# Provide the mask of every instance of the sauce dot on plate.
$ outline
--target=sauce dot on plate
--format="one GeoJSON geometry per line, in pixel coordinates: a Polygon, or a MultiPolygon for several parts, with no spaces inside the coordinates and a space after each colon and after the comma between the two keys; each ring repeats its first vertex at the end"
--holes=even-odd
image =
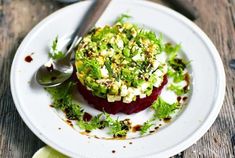
{"type": "Polygon", "coordinates": [[[85,112],[83,116],[83,120],[87,122],[88,122],[92,119],[92,115],[86,112],[85,112]]]}
{"type": "Polygon", "coordinates": [[[32,55],[29,55],[25,57],[25,61],[29,63],[34,59],[30,56],[32,55]]]}
{"type": "Polygon", "coordinates": [[[137,125],[133,127],[132,128],[132,132],[140,131],[142,126],[141,125],[137,125]]]}

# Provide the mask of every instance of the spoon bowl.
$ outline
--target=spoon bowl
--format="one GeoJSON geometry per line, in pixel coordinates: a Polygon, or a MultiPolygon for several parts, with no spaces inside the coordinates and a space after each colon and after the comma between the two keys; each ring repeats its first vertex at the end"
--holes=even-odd
{"type": "Polygon", "coordinates": [[[67,64],[65,65],[61,64],[57,64],[53,61],[50,60],[49,62],[44,65],[41,66],[38,70],[35,76],[38,83],[44,87],[52,87],[60,85],[62,83],[70,78],[73,72],[73,65],[71,64],[67,64]]]}

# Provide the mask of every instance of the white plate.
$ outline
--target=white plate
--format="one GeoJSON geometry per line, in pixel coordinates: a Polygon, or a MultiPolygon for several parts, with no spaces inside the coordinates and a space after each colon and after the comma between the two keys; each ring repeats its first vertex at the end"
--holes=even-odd
{"type": "Polygon", "coordinates": [[[57,34],[61,37],[70,35],[76,27],[91,4],[91,1],[80,2],[62,9],[49,16],[39,24],[29,33],[20,46],[16,54],[12,65],[11,74],[11,89],[15,104],[21,116],[30,129],[42,140],[49,145],[63,153],[72,157],[87,158],[107,158],[116,157],[120,158],[145,157],[167,157],[176,154],[185,149],[197,141],[210,127],[216,118],[222,105],[225,92],[225,76],[223,66],[217,50],[207,36],[194,24],[179,14],[167,8],[157,4],[145,1],[136,1],[114,0],[110,5],[98,23],[98,25],[110,24],[121,14],[126,12],[133,17],[132,21],[162,33],[173,41],[182,44],[182,49],[186,54],[187,58],[191,61],[193,80],[193,92],[188,105],[179,117],[172,123],[155,134],[141,138],[129,140],[106,140],[91,138],[81,135],[61,120],[55,112],[48,106],[50,103],[50,98],[41,87],[35,84],[33,77],[36,70],[44,63],[48,60],[48,45],[57,34]],[[24,61],[25,56],[30,55],[34,51],[32,63],[28,63],[24,61]],[[112,150],[117,151],[112,154],[112,150]]]}

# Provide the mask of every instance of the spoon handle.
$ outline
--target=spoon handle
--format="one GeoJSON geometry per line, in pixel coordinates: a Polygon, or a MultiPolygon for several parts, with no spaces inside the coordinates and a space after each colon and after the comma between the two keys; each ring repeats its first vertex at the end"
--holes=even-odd
{"type": "Polygon", "coordinates": [[[95,1],[88,11],[86,15],[84,16],[83,21],[81,24],[77,33],[78,36],[84,36],[96,23],[105,10],[108,5],[111,1],[112,0],[95,0],[95,1]]]}
{"type": "Polygon", "coordinates": [[[72,37],[73,41],[67,53],[68,55],[72,50],[81,40],[84,35],[94,26],[102,14],[105,10],[108,5],[111,1],[112,0],[95,0],[92,5],[87,12],[84,17],[83,16],[82,22],[75,32],[74,33],[72,37]]]}

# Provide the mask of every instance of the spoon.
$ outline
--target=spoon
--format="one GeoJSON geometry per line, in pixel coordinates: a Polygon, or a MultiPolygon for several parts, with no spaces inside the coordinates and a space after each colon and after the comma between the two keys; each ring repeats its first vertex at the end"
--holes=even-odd
{"type": "Polygon", "coordinates": [[[91,29],[96,23],[110,2],[112,0],[96,0],[88,11],[88,12],[83,19],[81,24],[73,34],[71,39],[72,43],[68,50],[65,54],[65,57],[61,59],[57,60],[50,59],[50,60],[39,68],[35,74],[36,80],[41,86],[46,87],[52,87],[57,86],[61,84],[70,78],[73,72],[73,66],[71,63],[71,55],[73,54],[73,50],[79,43],[82,39],[84,35],[91,30],[91,29]]]}

